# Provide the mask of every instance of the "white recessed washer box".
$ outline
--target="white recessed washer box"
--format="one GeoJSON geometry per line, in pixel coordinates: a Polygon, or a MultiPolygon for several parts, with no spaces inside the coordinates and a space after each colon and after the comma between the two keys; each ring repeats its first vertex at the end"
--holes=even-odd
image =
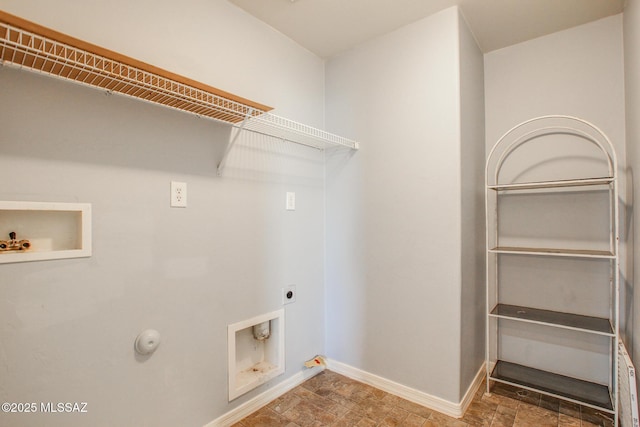
{"type": "Polygon", "coordinates": [[[29,250],[19,251],[0,251],[0,263],[9,263],[83,257],[90,257],[92,253],[91,244],[91,204],[84,203],[40,202],[18,201],[0,201],[0,240],[9,240],[10,233],[16,233],[16,240],[28,240],[30,244],[29,250]]]}
{"type": "Polygon", "coordinates": [[[284,373],[285,369],[284,340],[284,309],[276,311],[233,324],[228,325],[228,358],[229,402],[264,383],[284,373]],[[261,340],[256,339],[253,332],[253,327],[264,323],[269,321],[270,333],[269,338],[261,340]]]}

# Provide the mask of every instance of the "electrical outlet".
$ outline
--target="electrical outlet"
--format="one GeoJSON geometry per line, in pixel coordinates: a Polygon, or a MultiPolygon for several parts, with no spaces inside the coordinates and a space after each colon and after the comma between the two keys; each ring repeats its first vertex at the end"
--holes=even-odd
{"type": "Polygon", "coordinates": [[[291,210],[291,211],[295,210],[295,192],[287,192],[286,195],[286,210],[291,210]]]}
{"type": "Polygon", "coordinates": [[[290,285],[290,286],[283,288],[282,289],[282,297],[283,305],[294,303],[296,300],[297,293],[296,292],[296,286],[294,285],[290,285]]]}
{"type": "Polygon", "coordinates": [[[187,184],[183,182],[179,182],[171,181],[171,196],[170,207],[187,207],[187,184]]]}

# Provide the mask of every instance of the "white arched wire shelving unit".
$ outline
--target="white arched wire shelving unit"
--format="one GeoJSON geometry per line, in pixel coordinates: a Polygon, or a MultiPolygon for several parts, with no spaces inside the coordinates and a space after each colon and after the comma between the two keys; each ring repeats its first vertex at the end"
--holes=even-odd
{"type": "Polygon", "coordinates": [[[66,35],[4,12],[0,11],[0,60],[2,64],[40,73],[78,83],[112,93],[116,93],[231,125],[236,128],[224,157],[218,166],[218,173],[222,174],[228,154],[241,131],[251,131],[281,140],[309,146],[318,149],[323,149],[328,146],[341,146],[356,150],[360,147],[358,142],[270,113],[271,108],[153,66],[134,59],[66,35]]]}
{"type": "MultiPolygon", "coordinates": [[[[617,426],[618,414],[618,356],[620,295],[619,284],[619,245],[617,163],[614,147],[602,131],[588,121],[568,116],[544,116],[528,120],[512,128],[499,139],[487,157],[485,198],[486,204],[487,283],[486,356],[487,393],[491,391],[492,383],[498,382],[537,392],[592,408],[610,416],[617,426]],[[603,203],[608,198],[608,219],[601,219],[604,231],[604,221],[608,222],[608,242],[602,242],[592,247],[584,247],[584,242],[574,245],[558,239],[565,247],[553,243],[554,237],[547,237],[552,242],[542,247],[525,238],[522,245],[513,243],[519,238],[501,236],[504,218],[501,204],[511,195],[513,200],[521,201],[529,195],[544,197],[555,194],[565,199],[568,191],[583,195],[592,191],[601,191],[603,203]],[[520,257],[520,265],[545,257],[568,260],[576,259],[602,263],[608,268],[609,282],[600,284],[608,289],[609,301],[601,301],[598,315],[589,315],[590,307],[575,307],[569,304],[558,310],[560,296],[552,294],[527,299],[527,295],[541,291],[529,285],[529,278],[521,277],[527,290],[518,294],[509,291],[514,275],[505,275],[505,257],[520,257]],[[593,375],[609,381],[594,381],[584,376],[574,376],[563,371],[563,366],[542,368],[532,359],[517,356],[533,349],[536,344],[545,345],[545,334],[571,334],[571,343],[555,341],[554,346],[580,346],[583,339],[589,342],[601,339],[602,347],[608,346],[608,371],[593,375]],[[516,157],[517,151],[547,138],[560,138],[547,148],[560,149],[561,142],[570,140],[578,146],[587,145],[592,159],[593,175],[580,168],[579,176],[570,176],[571,168],[560,169],[565,176],[539,179],[543,172],[531,179],[524,173],[504,172],[511,161],[526,169],[526,156],[516,157]],[[525,339],[512,339],[521,329],[530,341],[526,343],[527,349],[510,350],[509,345],[524,345],[525,339]],[[536,328],[536,338],[526,328],[536,328]],[[545,307],[545,298],[554,308],[545,307]],[[608,304],[608,316],[602,316],[608,304]]],[[[592,212],[577,212],[576,215],[590,215],[592,212]]],[[[563,155],[563,160],[571,160],[571,156],[563,155]]],[[[549,243],[546,239],[542,239],[534,242],[549,243]]],[[[548,284],[539,283],[545,289],[549,289],[548,284]]]]}

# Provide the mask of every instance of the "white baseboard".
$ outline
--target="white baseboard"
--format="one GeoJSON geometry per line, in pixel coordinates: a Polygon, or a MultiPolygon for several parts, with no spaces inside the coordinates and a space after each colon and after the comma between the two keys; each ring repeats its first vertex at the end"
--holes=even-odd
{"type": "Polygon", "coordinates": [[[219,417],[205,425],[204,427],[227,427],[241,420],[302,383],[308,379],[320,373],[323,369],[315,368],[302,371],[283,381],[219,417]]]}
{"type": "Polygon", "coordinates": [[[475,395],[477,391],[481,385],[486,375],[486,365],[487,364],[483,363],[466,392],[463,398],[460,403],[460,417],[464,415],[469,406],[472,402],[475,395]]]}
{"type": "Polygon", "coordinates": [[[470,404],[478,388],[481,384],[485,374],[484,363],[479,370],[460,403],[451,402],[429,394],[378,376],[334,360],[328,360],[328,369],[377,388],[400,397],[452,417],[458,418],[462,417],[470,404]]]}

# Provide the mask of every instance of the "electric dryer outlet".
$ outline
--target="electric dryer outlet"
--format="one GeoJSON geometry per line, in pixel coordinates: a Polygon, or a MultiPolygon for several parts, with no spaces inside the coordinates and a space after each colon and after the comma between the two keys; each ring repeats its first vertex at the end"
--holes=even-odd
{"type": "Polygon", "coordinates": [[[289,304],[291,303],[295,303],[297,294],[295,285],[290,285],[290,286],[283,288],[282,289],[282,301],[283,305],[289,304]]]}

